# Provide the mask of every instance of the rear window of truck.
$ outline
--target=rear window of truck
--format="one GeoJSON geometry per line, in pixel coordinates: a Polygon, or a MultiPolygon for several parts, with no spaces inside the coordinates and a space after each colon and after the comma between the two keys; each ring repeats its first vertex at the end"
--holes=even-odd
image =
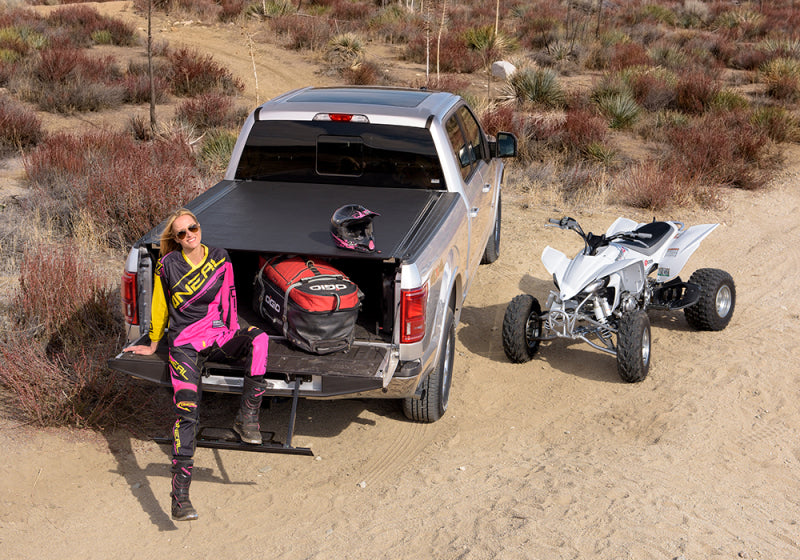
{"type": "Polygon", "coordinates": [[[423,128],[362,123],[317,121],[311,122],[283,121],[256,121],[250,133],[236,171],[236,179],[307,183],[340,184],[394,188],[446,189],[440,164],[430,131],[423,128]]]}

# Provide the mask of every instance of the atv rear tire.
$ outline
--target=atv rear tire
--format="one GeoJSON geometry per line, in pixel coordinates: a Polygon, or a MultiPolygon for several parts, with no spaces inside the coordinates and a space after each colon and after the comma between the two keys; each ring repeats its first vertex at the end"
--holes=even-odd
{"type": "Polygon", "coordinates": [[[503,347],[508,358],[515,363],[523,363],[529,361],[537,352],[541,341],[535,339],[542,335],[541,307],[537,299],[529,295],[517,295],[509,304],[505,312],[502,331],[503,347]]]}
{"type": "Polygon", "coordinates": [[[620,318],[617,336],[617,361],[618,373],[623,380],[629,383],[639,382],[645,379],[649,371],[651,338],[649,318],[644,310],[638,309],[631,312],[625,313],[620,318]]]}
{"type": "Polygon", "coordinates": [[[700,286],[701,295],[697,303],[684,309],[684,314],[688,324],[696,330],[719,331],[724,329],[728,325],[734,311],[736,298],[735,287],[732,277],[726,271],[710,268],[696,270],[691,276],[689,282],[700,286]]]}

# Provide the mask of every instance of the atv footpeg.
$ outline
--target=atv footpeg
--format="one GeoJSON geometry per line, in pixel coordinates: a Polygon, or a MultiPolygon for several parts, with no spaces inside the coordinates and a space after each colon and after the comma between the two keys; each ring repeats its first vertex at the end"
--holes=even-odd
{"type": "Polygon", "coordinates": [[[686,282],[681,282],[678,278],[677,280],[663,285],[653,292],[652,307],[660,307],[671,310],[680,310],[695,304],[700,298],[700,288],[697,284],[686,282]]]}

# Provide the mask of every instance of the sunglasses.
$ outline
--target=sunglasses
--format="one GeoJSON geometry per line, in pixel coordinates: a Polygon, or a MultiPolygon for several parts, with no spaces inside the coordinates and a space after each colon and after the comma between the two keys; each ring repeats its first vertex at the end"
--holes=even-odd
{"type": "Polygon", "coordinates": [[[178,231],[175,236],[178,240],[182,240],[187,236],[187,231],[192,233],[196,233],[200,230],[200,226],[196,223],[191,225],[186,229],[178,231]]]}

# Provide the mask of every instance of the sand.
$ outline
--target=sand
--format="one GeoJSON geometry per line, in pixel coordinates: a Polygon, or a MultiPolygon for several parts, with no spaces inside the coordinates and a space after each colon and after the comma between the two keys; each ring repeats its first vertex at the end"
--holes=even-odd
{"type": "MultiPolygon", "coordinates": [[[[547,343],[530,363],[512,365],[503,354],[500,331],[506,305],[517,294],[530,293],[544,300],[552,284],[538,257],[546,244],[573,253],[581,243],[574,234],[543,226],[547,218],[571,214],[588,230],[601,232],[619,215],[647,221],[653,215],[623,207],[595,208],[548,203],[505,189],[501,259],[479,269],[461,316],[450,405],[444,419],[429,425],[407,422],[396,402],[375,400],[300,401],[294,444],[312,448],[314,457],[198,449],[192,498],[201,518],[176,524],[169,518],[169,449],[123,431],[105,433],[35,429],[4,418],[0,423],[0,556],[10,559],[272,558],[289,559],[663,559],[800,558],[800,395],[797,295],[800,147],[788,146],[785,170],[762,192],[726,192],[724,209],[660,212],[657,218],[721,224],[690,259],[683,276],[702,266],[726,269],[736,281],[737,301],[732,323],[722,333],[690,331],[681,312],[652,312],[652,367],[643,383],[625,384],[618,377],[614,358],[579,343],[547,343]]],[[[236,27],[162,24],[158,30],[175,46],[182,41],[206,48],[244,78],[252,64],[246,49],[233,46],[236,27]]],[[[302,56],[259,44],[261,100],[296,86],[327,83],[302,56]]],[[[289,405],[283,401],[262,413],[262,425],[283,437],[289,405]]],[[[207,406],[234,414],[234,399],[207,395],[207,406]]],[[[136,19],[124,1],[104,7],[136,19]]]]}

